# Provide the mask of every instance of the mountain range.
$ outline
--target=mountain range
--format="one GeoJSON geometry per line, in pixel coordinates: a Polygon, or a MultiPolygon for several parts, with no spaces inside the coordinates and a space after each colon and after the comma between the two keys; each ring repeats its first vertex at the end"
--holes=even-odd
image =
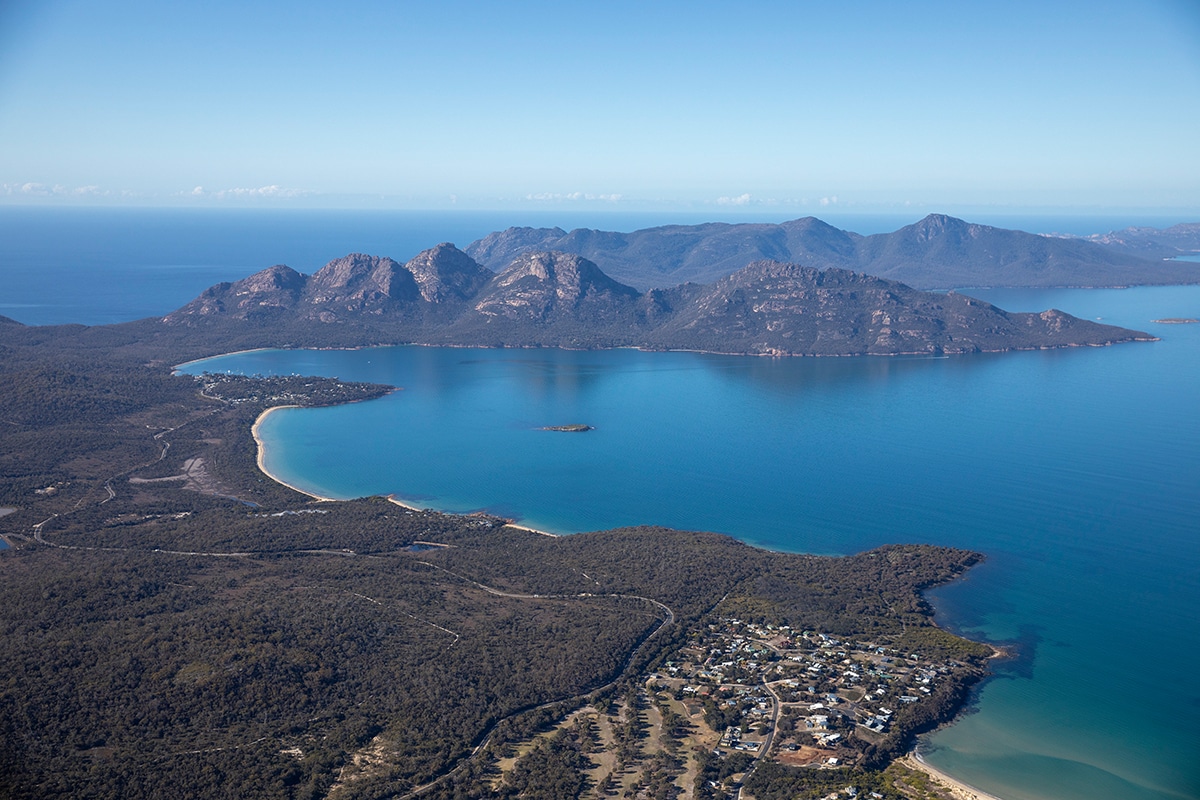
{"type": "Polygon", "coordinates": [[[811,216],[778,224],[767,223],[671,225],[623,233],[587,229],[513,228],[495,232],[467,246],[466,253],[485,266],[499,270],[521,253],[551,250],[582,255],[619,281],[642,290],[673,286],[685,282],[712,283],[757,260],[793,262],[812,267],[846,269],[895,280],[923,289],[949,289],[969,287],[1112,287],[1145,284],[1200,283],[1200,264],[1162,260],[1167,257],[1200,250],[1200,224],[1159,231],[1146,228],[1094,240],[1040,235],[970,223],[947,215],[934,214],[891,233],[864,236],[837,228],[811,216]]]}
{"type": "Polygon", "coordinates": [[[600,348],[626,346],[747,354],[788,355],[940,354],[1089,345],[1152,339],[1148,334],[1085,321],[1053,309],[1039,314],[1011,313],[965,295],[922,292],[898,282],[835,267],[825,269],[760,259],[709,285],[691,283],[643,292],[612,278],[586,257],[566,252],[525,250],[495,273],[447,242],[424,252],[402,265],[391,258],[354,254],[333,261],[309,277],[279,264],[237,282],[218,284],[160,322],[176,334],[200,328],[230,340],[253,345],[343,345],[415,343],[447,345],[600,348]]]}
{"type": "Polygon", "coordinates": [[[1184,256],[1200,256],[1200,223],[1182,223],[1164,229],[1142,226],[1136,226],[1103,234],[1097,234],[1085,237],[1071,237],[1102,245],[1112,250],[1148,259],[1169,259],[1184,256]]]}

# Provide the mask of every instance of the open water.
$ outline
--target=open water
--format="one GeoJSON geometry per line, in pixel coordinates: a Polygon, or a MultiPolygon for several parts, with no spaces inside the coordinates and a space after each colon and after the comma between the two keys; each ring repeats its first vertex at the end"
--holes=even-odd
{"type": "Polygon", "coordinates": [[[1192,676],[1200,651],[1200,326],[1153,324],[1152,318],[1200,316],[1200,287],[1094,291],[990,291],[984,298],[1016,310],[1051,307],[1152,331],[1164,341],[1113,347],[923,359],[767,359],[637,351],[473,350],[411,347],[339,351],[262,351],[207,360],[188,370],[318,374],[395,384],[404,390],[376,401],[330,409],[275,411],[262,426],[270,471],[320,496],[346,497],[393,492],[420,505],[455,511],[487,509],[551,531],[570,532],[645,523],[724,532],[767,548],[845,554],[889,542],[930,542],[977,549],[989,556],[966,580],[932,593],[942,621],[971,635],[1011,645],[1016,655],[980,693],[974,713],[928,739],[922,751],[932,764],[1006,800],[1157,800],[1200,797],[1200,686],[1192,676]],[[596,426],[585,435],[540,431],[540,427],[578,423],[596,426]]]}
{"type": "MultiPolygon", "coordinates": [[[[413,348],[246,353],[197,363],[188,370],[319,374],[392,383],[404,390],[376,401],[337,408],[275,412],[264,426],[269,468],[316,493],[346,497],[393,491],[420,504],[452,510],[492,509],[538,527],[563,532],[645,523],[721,531],[773,549],[844,554],[888,542],[929,542],[979,549],[989,557],[963,581],[931,593],[943,623],[974,636],[1011,644],[1016,654],[979,693],[974,712],[924,742],[927,760],[957,777],[1008,800],[1159,800],[1200,797],[1200,684],[1193,675],[1200,649],[1200,325],[1155,325],[1154,318],[1200,317],[1200,286],[1121,290],[977,291],[976,295],[1011,310],[1061,309],[1152,332],[1163,341],[1098,348],[925,359],[763,359],[668,353],[413,348]],[[551,433],[538,428],[571,422],[594,425],[587,434],[551,433]]],[[[307,273],[334,256],[357,249],[404,258],[439,240],[466,241],[509,223],[626,228],[687,219],[587,220],[345,215],[224,220],[160,214],[65,217],[0,209],[0,270],[5,280],[0,312],[26,322],[99,322],[165,313],[196,295],[211,270],[227,270],[226,280],[282,260],[307,273]],[[64,287],[143,273],[157,277],[126,285],[126,310],[109,309],[106,294],[64,287]],[[271,238],[294,254],[267,255],[271,238]],[[156,231],[149,244],[136,242],[139,232],[156,231]]],[[[1040,230],[1103,231],[1121,224],[1047,224],[1040,230]]],[[[913,220],[888,220],[875,228],[888,231],[913,220]]]]}

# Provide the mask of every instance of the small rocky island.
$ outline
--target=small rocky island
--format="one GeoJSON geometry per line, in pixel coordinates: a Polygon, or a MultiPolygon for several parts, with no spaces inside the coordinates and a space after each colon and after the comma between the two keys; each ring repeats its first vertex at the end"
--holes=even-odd
{"type": "Polygon", "coordinates": [[[546,426],[540,429],[545,431],[566,432],[587,432],[596,429],[592,426],[583,424],[569,424],[571,425],[550,426],[546,426]]]}

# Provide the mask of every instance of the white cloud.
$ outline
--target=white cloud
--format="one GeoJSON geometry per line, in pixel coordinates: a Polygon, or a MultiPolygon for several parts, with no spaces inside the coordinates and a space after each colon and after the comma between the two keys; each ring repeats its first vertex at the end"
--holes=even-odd
{"type": "Polygon", "coordinates": [[[263,198],[282,199],[312,196],[318,193],[311,190],[282,187],[274,184],[255,188],[238,187],[209,191],[199,184],[190,190],[178,193],[176,196],[199,198],[211,198],[220,200],[229,199],[259,199],[263,198]]]}
{"type": "Polygon", "coordinates": [[[59,184],[49,185],[38,182],[25,182],[23,183],[6,183],[0,184],[0,194],[9,195],[21,195],[29,197],[63,197],[108,196],[112,193],[96,185],[89,185],[72,188],[65,187],[59,184]]]}
{"type": "Polygon", "coordinates": [[[819,200],[821,206],[838,205],[838,197],[835,195],[827,197],[823,197],[819,200]]]}
{"type": "Polygon", "coordinates": [[[235,188],[222,190],[214,193],[214,197],[223,198],[230,197],[241,198],[245,197],[256,198],[286,198],[306,196],[314,193],[308,190],[287,188],[276,185],[270,185],[256,188],[235,188]]]}
{"type": "Polygon", "coordinates": [[[728,196],[719,197],[716,201],[718,205],[735,206],[744,206],[748,205],[752,202],[752,198],[749,193],[745,193],[735,197],[726,197],[728,196]]]}
{"type": "Polygon", "coordinates": [[[622,199],[622,195],[618,193],[606,194],[594,194],[575,191],[570,193],[535,193],[527,194],[524,199],[528,201],[570,202],[581,201],[597,201],[615,203],[622,199]]]}

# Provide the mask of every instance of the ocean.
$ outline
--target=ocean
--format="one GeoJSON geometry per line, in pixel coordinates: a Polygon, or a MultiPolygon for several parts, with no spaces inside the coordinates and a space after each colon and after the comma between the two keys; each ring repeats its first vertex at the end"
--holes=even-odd
{"type": "MultiPolygon", "coordinates": [[[[1149,287],[1125,290],[991,290],[972,293],[1009,310],[1062,309],[1077,315],[1150,331],[1163,341],[1120,346],[941,358],[771,359],[635,351],[473,350],[410,347],[341,351],[259,351],[194,363],[188,370],[318,374],[391,383],[404,389],[380,400],[338,408],[276,411],[264,423],[268,468],[290,482],[335,498],[394,492],[418,504],[458,511],[489,509],[559,533],[645,523],[719,531],[774,550],[845,554],[889,542],[928,542],[977,549],[988,556],[966,579],[929,593],[941,623],[968,635],[1004,644],[1015,654],[979,692],[970,713],[921,744],[928,762],[1004,800],[1159,800],[1200,797],[1200,686],[1191,677],[1200,641],[1200,325],[1164,325],[1154,319],[1200,316],[1200,287],[1149,287]],[[554,434],[539,427],[575,423],[594,425],[588,434],[554,434]]],[[[291,243],[315,261],[291,263],[293,256],[259,259],[261,244],[245,244],[253,269],[282,260],[309,272],[324,259],[357,249],[405,258],[460,226],[466,236],[471,225],[546,224],[618,227],[607,223],[448,218],[367,220],[329,219],[330,242],[291,243]],[[375,232],[367,244],[394,236],[393,251],[346,244],[358,225],[375,232]]],[[[203,258],[150,258],[169,252],[174,237],[165,221],[146,267],[185,282],[195,277],[162,264],[222,260],[253,227],[244,220],[203,258]]],[[[74,261],[76,272],[119,273],[133,247],[114,236],[109,250],[97,246],[97,261],[74,261]]],[[[45,285],[42,304],[0,311],[23,321],[66,313],[45,285]]],[[[164,306],[166,277],[137,306],[161,315],[200,290],[164,306]]],[[[211,219],[197,243],[221,238],[220,225],[211,219]]],[[[61,257],[62,244],[47,248],[44,264],[61,257]]]]}

